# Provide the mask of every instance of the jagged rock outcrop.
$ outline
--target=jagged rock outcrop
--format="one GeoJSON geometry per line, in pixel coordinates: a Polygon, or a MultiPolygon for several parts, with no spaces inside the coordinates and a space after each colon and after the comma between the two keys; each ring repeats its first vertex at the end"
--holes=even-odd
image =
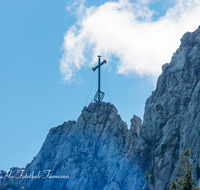
{"type": "Polygon", "coordinates": [[[28,190],[38,190],[42,189],[55,190],[62,190],[66,189],[73,190],[77,189],[82,190],[94,189],[101,190],[105,190],[116,189],[114,190],[131,189],[134,185],[135,189],[139,188],[138,178],[140,182],[143,175],[142,170],[138,170],[137,163],[132,163],[131,155],[129,151],[137,135],[138,131],[141,126],[141,119],[136,116],[133,117],[131,130],[129,131],[126,124],[121,119],[117,112],[117,109],[109,103],[91,103],[88,107],[84,107],[80,116],[77,121],[68,121],[57,127],[51,129],[41,149],[38,154],[28,166],[25,169],[23,176],[27,173],[30,175],[34,170],[35,177],[40,172],[44,179],[41,177],[38,179],[18,179],[14,178],[16,182],[23,186],[28,190]],[[57,179],[47,178],[48,170],[52,170],[48,173],[52,176],[69,176],[69,178],[63,179],[57,179]],[[137,171],[138,172],[137,176],[134,180],[132,179],[134,175],[129,175],[137,171]]]}
{"type": "Polygon", "coordinates": [[[178,159],[183,151],[188,147],[192,149],[192,162],[195,167],[195,178],[200,179],[200,108],[200,30],[200,26],[194,33],[187,32],[182,38],[180,47],[173,56],[170,64],[163,65],[163,71],[158,80],[156,89],[148,99],[147,98],[145,109],[144,119],[140,133],[134,148],[137,151],[141,152],[141,158],[145,158],[152,173],[154,180],[154,186],[156,190],[167,189],[179,168],[178,167],[180,163],[178,159]]]}
{"type": "MultiPolygon", "coordinates": [[[[142,123],[141,119],[135,115],[131,121],[131,126],[129,130],[126,125],[120,118],[115,107],[108,103],[91,103],[88,107],[84,107],[80,116],[77,121],[68,121],[57,127],[51,129],[40,151],[30,164],[28,164],[22,176],[33,172],[32,176],[40,176],[37,178],[19,178],[19,168],[12,169],[14,178],[12,180],[25,187],[26,190],[73,190],[77,189],[82,190],[138,190],[143,184],[143,178],[146,169],[150,170],[152,176],[151,181],[155,190],[167,190],[172,180],[175,179],[175,174],[179,169],[180,160],[178,159],[188,146],[192,151],[192,163],[195,167],[195,171],[196,185],[200,180],[200,81],[200,27],[193,33],[188,32],[182,37],[180,46],[173,56],[170,63],[164,64],[162,68],[162,73],[158,79],[157,86],[150,97],[146,101],[144,118],[142,123]],[[68,178],[57,179],[56,176],[70,176],[68,178]]],[[[0,178],[0,184],[10,181],[10,178],[0,178]]],[[[0,174],[8,175],[4,171],[0,174]]]]}
{"type": "Polygon", "coordinates": [[[132,134],[133,135],[138,136],[139,132],[140,132],[142,121],[140,118],[141,117],[139,117],[135,115],[134,115],[132,119],[129,121],[131,121],[131,125],[130,130],[132,134]]]}

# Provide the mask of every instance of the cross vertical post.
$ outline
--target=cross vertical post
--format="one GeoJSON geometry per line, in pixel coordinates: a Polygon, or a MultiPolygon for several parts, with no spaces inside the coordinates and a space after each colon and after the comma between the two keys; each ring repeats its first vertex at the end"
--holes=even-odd
{"type": "Polygon", "coordinates": [[[102,56],[98,55],[98,102],[100,102],[100,57],[102,56]]]}
{"type": "Polygon", "coordinates": [[[98,57],[98,65],[97,66],[92,68],[93,72],[94,71],[98,68],[98,90],[94,98],[95,101],[97,102],[101,102],[105,94],[105,93],[100,90],[100,83],[101,85],[100,80],[101,79],[100,72],[100,67],[105,63],[107,63],[106,59],[105,61],[104,59],[102,63],[101,64],[100,59],[101,55],[96,56],[98,57]]]}

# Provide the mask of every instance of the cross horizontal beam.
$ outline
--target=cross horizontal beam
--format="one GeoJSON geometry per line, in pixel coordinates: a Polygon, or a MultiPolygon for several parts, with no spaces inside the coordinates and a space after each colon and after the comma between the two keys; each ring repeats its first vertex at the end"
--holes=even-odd
{"type": "Polygon", "coordinates": [[[92,68],[93,72],[94,71],[105,63],[107,63],[106,59],[105,61],[104,59],[102,63],[99,64],[101,65],[97,65],[97,66],[92,68]]]}

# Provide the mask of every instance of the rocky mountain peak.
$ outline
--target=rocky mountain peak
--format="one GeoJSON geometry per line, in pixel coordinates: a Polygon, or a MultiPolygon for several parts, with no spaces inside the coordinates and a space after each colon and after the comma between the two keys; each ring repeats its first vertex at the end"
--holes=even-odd
{"type": "MultiPolygon", "coordinates": [[[[54,190],[67,189],[111,189],[121,190],[123,187],[124,181],[126,177],[126,171],[120,166],[126,163],[128,165],[130,164],[129,155],[125,156],[125,150],[128,151],[124,146],[129,147],[129,143],[127,141],[127,136],[129,131],[126,123],[122,121],[115,106],[109,103],[103,103],[90,103],[88,107],[84,107],[81,114],[76,122],[72,121],[65,122],[59,126],[51,129],[40,151],[30,164],[29,163],[25,169],[26,173],[30,173],[33,171],[36,173],[48,170],[51,171],[51,175],[61,176],[62,175],[69,176],[69,178],[61,180],[60,181],[48,178],[41,181],[38,179],[15,180],[20,184],[25,185],[28,190],[45,189],[50,189],[54,190]],[[40,183],[39,187],[35,186],[40,183]]],[[[136,120],[140,119],[136,116],[135,116],[136,120]]],[[[129,137],[130,140],[133,137],[129,137]]]]}
{"type": "MultiPolygon", "coordinates": [[[[41,149],[35,158],[25,167],[25,172],[29,174],[34,171],[35,173],[42,172],[46,170],[50,171],[51,176],[69,176],[65,179],[54,178],[24,179],[15,178],[14,181],[23,186],[28,190],[73,190],[77,189],[84,190],[130,190],[134,189],[137,190],[144,185],[143,178],[147,169],[151,174],[151,182],[155,190],[166,190],[175,178],[176,173],[179,169],[180,162],[179,158],[188,146],[192,151],[192,156],[191,161],[195,168],[196,186],[200,180],[200,83],[200,27],[194,32],[189,32],[184,35],[181,40],[181,45],[172,57],[171,62],[163,65],[162,70],[162,74],[159,76],[156,88],[146,102],[143,124],[140,118],[134,115],[131,121],[131,126],[129,130],[127,126],[122,120],[115,106],[109,103],[91,103],[88,107],[84,107],[80,116],[77,121],[71,121],[65,122],[61,125],[50,130],[41,149]]],[[[0,183],[5,183],[9,181],[7,178],[0,178],[0,183]]],[[[14,174],[17,175],[18,168],[14,168],[14,174]]]]}
{"type": "MultiPolygon", "coordinates": [[[[144,155],[150,160],[149,167],[154,169],[154,184],[156,190],[162,189],[166,189],[169,185],[172,179],[175,179],[175,174],[178,170],[179,161],[178,159],[183,151],[188,147],[192,148],[193,162],[196,168],[199,168],[200,159],[199,156],[200,124],[200,81],[200,26],[195,32],[191,33],[189,32],[184,35],[181,40],[181,44],[177,51],[173,55],[170,63],[164,65],[162,74],[159,76],[156,89],[146,101],[144,119],[140,133],[136,143],[138,147],[135,149],[144,150],[151,149],[150,153],[144,155]]],[[[195,174],[197,179],[199,179],[200,174],[195,174]]]]}
{"type": "Polygon", "coordinates": [[[181,46],[193,46],[200,43],[200,27],[199,25],[198,29],[193,32],[189,32],[185,33],[181,39],[181,46]]]}
{"type": "Polygon", "coordinates": [[[141,118],[135,115],[134,115],[132,119],[131,120],[130,119],[131,123],[130,131],[137,136],[138,136],[139,133],[141,128],[142,122],[141,118]]]}

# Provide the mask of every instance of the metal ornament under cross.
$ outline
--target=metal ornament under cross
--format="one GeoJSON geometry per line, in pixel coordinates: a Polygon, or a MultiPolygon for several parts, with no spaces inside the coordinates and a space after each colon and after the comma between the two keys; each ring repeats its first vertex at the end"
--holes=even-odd
{"type": "Polygon", "coordinates": [[[94,71],[98,68],[98,92],[97,90],[96,94],[94,98],[94,101],[99,102],[101,102],[103,100],[105,93],[100,90],[100,76],[101,78],[100,73],[100,67],[105,63],[107,63],[106,59],[105,61],[104,59],[102,63],[100,63],[100,57],[102,56],[98,55],[97,58],[98,56],[98,65],[97,66],[92,68],[93,72],[94,71]]]}

